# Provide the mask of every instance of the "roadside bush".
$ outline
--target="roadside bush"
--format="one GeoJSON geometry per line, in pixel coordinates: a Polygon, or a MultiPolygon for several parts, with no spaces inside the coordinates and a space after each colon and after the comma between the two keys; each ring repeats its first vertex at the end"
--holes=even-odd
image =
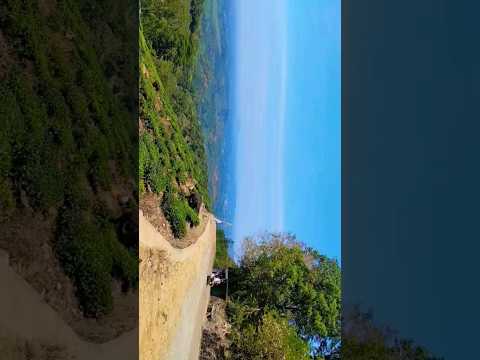
{"type": "Polygon", "coordinates": [[[246,325],[242,327],[235,327],[231,336],[232,344],[231,352],[234,360],[248,359],[257,360],[306,360],[310,359],[308,346],[297,334],[294,328],[290,326],[287,320],[281,317],[273,311],[269,311],[263,315],[258,326],[251,324],[246,325]]]}
{"type": "Polygon", "coordinates": [[[181,238],[185,236],[186,232],[186,216],[183,205],[181,201],[175,193],[174,193],[169,189],[164,192],[162,203],[162,209],[166,218],[170,225],[173,233],[176,238],[181,238]]]}
{"type": "Polygon", "coordinates": [[[183,201],[183,202],[186,212],[186,220],[193,226],[198,226],[200,222],[199,219],[199,217],[195,210],[191,208],[186,200],[183,201]]]}
{"type": "Polygon", "coordinates": [[[190,207],[187,200],[180,195],[174,192],[171,188],[167,188],[163,196],[161,207],[164,213],[166,218],[170,225],[173,233],[176,238],[181,238],[185,236],[187,229],[187,224],[194,226],[199,225],[199,217],[195,210],[190,207]]]}

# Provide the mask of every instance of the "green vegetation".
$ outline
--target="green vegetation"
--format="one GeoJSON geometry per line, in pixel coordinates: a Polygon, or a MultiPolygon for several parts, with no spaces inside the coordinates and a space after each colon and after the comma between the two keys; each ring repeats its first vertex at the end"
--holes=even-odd
{"type": "Polygon", "coordinates": [[[203,139],[195,105],[192,84],[193,73],[197,55],[199,22],[203,1],[189,0],[141,0],[140,53],[140,157],[139,161],[140,189],[141,196],[147,192],[152,192],[163,196],[160,206],[163,210],[175,236],[179,238],[185,235],[187,224],[194,225],[198,224],[198,203],[204,202],[209,208],[207,169],[203,139]],[[200,200],[192,202],[192,196],[200,200]]]}
{"type": "Polygon", "coordinates": [[[181,199],[177,194],[170,190],[167,190],[164,195],[162,203],[162,208],[166,217],[167,221],[171,224],[174,234],[178,238],[183,237],[186,233],[186,224],[187,222],[195,226],[199,224],[199,219],[198,215],[195,211],[189,204],[187,201],[181,199]]]}
{"type": "Polygon", "coordinates": [[[68,195],[68,199],[60,211],[58,218],[57,243],[57,253],[67,275],[74,279],[77,287],[77,295],[86,315],[98,317],[99,315],[109,313],[112,309],[112,276],[122,281],[122,285],[124,290],[137,286],[138,282],[138,250],[121,241],[121,237],[116,232],[114,225],[115,219],[110,218],[103,207],[94,208],[92,213],[85,205],[75,201],[71,203],[68,195]]]}
{"type": "Polygon", "coordinates": [[[293,236],[272,234],[256,241],[248,238],[244,244],[244,254],[238,267],[231,271],[231,283],[232,293],[228,308],[229,317],[233,327],[232,342],[233,359],[282,359],[278,354],[283,353],[289,359],[309,359],[311,353],[318,351],[318,344],[327,339],[331,342],[338,342],[340,335],[340,269],[335,261],[329,259],[312,249],[302,246],[293,236]]]}
{"type": "MultiPolygon", "coordinates": [[[[7,46],[0,65],[0,202],[2,226],[8,226],[9,216],[22,216],[21,208],[27,207],[47,218],[53,218],[56,228],[52,229],[53,245],[66,272],[74,281],[80,303],[86,315],[97,316],[110,312],[112,305],[111,278],[117,278],[129,286],[136,286],[138,278],[137,247],[122,240],[116,226],[119,215],[99,200],[100,194],[112,198],[110,191],[113,185],[124,187],[131,201],[135,202],[137,174],[137,137],[135,93],[131,92],[136,76],[135,44],[127,42],[131,28],[123,22],[127,14],[136,10],[126,1],[120,1],[115,4],[90,0],[27,1],[5,0],[0,6],[0,24],[7,46]]],[[[126,209],[126,214],[136,213],[131,209],[126,209]]]]}
{"type": "Polygon", "coordinates": [[[216,234],[216,253],[214,263],[214,268],[224,269],[227,268],[232,268],[237,266],[228,254],[229,247],[231,243],[230,239],[226,238],[224,231],[221,229],[217,229],[216,234]]]}
{"type": "Polygon", "coordinates": [[[263,315],[258,324],[247,324],[240,330],[234,331],[232,335],[232,343],[234,344],[233,359],[243,359],[262,360],[266,359],[277,360],[283,359],[288,360],[306,360],[310,359],[308,352],[308,345],[299,338],[294,328],[288,322],[286,318],[282,317],[275,311],[269,311],[263,315]]]}
{"type": "Polygon", "coordinates": [[[245,239],[243,246],[243,254],[238,266],[230,270],[230,282],[231,296],[227,309],[229,321],[232,326],[227,359],[260,359],[371,360],[440,360],[424,348],[411,341],[400,338],[393,333],[379,328],[373,323],[371,315],[360,312],[358,308],[353,309],[343,320],[343,331],[340,341],[341,295],[341,275],[339,266],[336,262],[301,244],[292,235],[278,234],[267,234],[257,239],[245,239]]]}

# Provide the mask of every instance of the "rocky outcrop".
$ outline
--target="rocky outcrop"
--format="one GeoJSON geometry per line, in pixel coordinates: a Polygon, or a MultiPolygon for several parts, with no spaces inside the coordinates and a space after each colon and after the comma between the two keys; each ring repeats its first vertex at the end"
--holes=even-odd
{"type": "Polygon", "coordinates": [[[225,300],[212,296],[207,311],[207,319],[204,325],[203,330],[201,347],[200,360],[224,360],[228,359],[230,342],[228,336],[231,330],[231,326],[227,320],[225,300]]]}

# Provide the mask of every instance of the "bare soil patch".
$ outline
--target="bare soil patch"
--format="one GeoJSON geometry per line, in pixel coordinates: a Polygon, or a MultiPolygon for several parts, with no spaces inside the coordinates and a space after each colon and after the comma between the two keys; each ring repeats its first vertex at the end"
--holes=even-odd
{"type": "Polygon", "coordinates": [[[175,242],[174,236],[169,224],[160,208],[161,200],[161,196],[150,192],[141,196],[140,201],[140,208],[143,212],[144,215],[162,236],[166,240],[173,246],[175,242]]]}
{"type": "Polygon", "coordinates": [[[201,347],[200,360],[221,360],[228,359],[230,342],[229,342],[228,337],[231,327],[227,320],[226,311],[226,304],[224,300],[217,297],[211,296],[207,312],[207,320],[204,325],[203,330],[201,347]]]}
{"type": "Polygon", "coordinates": [[[212,271],[213,259],[215,253],[216,225],[212,218],[204,211],[204,230],[192,246],[184,249],[176,249],[171,246],[141,212],[139,217],[140,231],[140,303],[139,322],[140,358],[145,359],[186,360],[199,358],[201,334],[211,289],[206,284],[207,275],[212,271]]]}

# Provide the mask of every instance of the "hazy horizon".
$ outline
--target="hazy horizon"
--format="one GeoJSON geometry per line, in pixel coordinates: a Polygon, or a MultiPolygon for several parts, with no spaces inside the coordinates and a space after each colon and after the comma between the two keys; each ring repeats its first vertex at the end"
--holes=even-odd
{"type": "Polygon", "coordinates": [[[301,4],[286,0],[256,2],[252,0],[235,2],[233,40],[230,46],[235,65],[232,70],[231,92],[233,99],[230,115],[233,124],[234,164],[235,170],[234,211],[232,235],[234,243],[234,250],[237,254],[243,237],[269,231],[290,232],[296,234],[299,240],[327,255],[340,260],[340,1],[305,2],[301,4]]]}

